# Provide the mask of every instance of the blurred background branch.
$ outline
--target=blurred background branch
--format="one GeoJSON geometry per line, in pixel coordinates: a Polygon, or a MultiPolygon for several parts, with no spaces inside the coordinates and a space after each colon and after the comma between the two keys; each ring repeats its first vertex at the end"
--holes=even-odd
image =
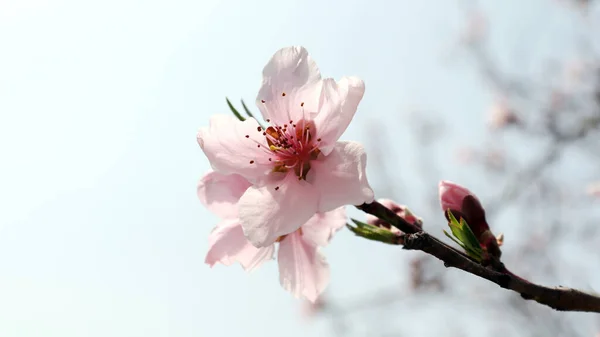
{"type": "MultiPolygon", "coordinates": [[[[481,198],[493,231],[508,233],[503,259],[529,279],[549,284],[567,284],[574,282],[586,290],[598,289],[597,266],[600,262],[600,215],[598,211],[600,159],[600,58],[598,6],[594,1],[547,1],[547,6],[560,8],[575,21],[584,22],[582,31],[572,34],[572,49],[566,53],[563,40],[556,39],[553,53],[539,55],[529,46],[534,42],[526,40],[511,52],[517,55],[515,63],[498,62],[499,48],[494,33],[495,24],[503,24],[492,11],[486,9],[488,2],[460,1],[456,6],[462,14],[463,30],[453,51],[466,60],[490,95],[489,110],[481,111],[488,123],[483,133],[454,123],[446,123],[433,111],[414,111],[406,121],[412,134],[412,153],[398,148],[399,165],[390,161],[380,146],[370,146],[370,168],[378,177],[377,194],[420,209],[427,232],[436,233],[442,229],[428,221],[441,213],[433,185],[437,180],[459,177],[459,183],[473,189],[481,198]],[[435,158],[445,139],[456,133],[473,133],[471,143],[456,149],[440,162],[435,158]],[[428,186],[430,192],[422,195],[402,193],[407,175],[396,169],[408,163],[414,168],[422,186],[428,186]],[[459,167],[459,174],[447,175],[450,166],[459,167]]],[[[594,336],[600,329],[599,316],[564,314],[533,305],[514,295],[494,293],[493,289],[463,275],[447,272],[428,257],[409,257],[408,287],[379,289],[352,300],[350,307],[329,298],[323,309],[334,327],[346,321],[343,331],[336,330],[339,336],[359,335],[366,329],[375,336],[402,336],[408,332],[394,330],[393,318],[397,312],[424,310],[434,302],[448,308],[461,304],[484,315],[493,315],[497,320],[488,321],[492,335],[539,336],[594,336]],[[379,313],[369,317],[364,311],[379,313]]],[[[385,125],[373,122],[368,131],[373,144],[392,144],[394,136],[385,125]]],[[[531,24],[523,35],[531,39],[544,34],[531,24]]],[[[460,325],[445,332],[447,336],[461,336],[464,331],[460,325]]],[[[467,322],[471,319],[463,316],[455,319],[467,322]]]]}

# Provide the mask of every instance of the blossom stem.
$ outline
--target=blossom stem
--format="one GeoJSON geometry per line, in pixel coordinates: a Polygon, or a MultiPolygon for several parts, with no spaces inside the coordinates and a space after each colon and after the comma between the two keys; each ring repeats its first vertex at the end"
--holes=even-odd
{"type": "Polygon", "coordinates": [[[386,222],[405,233],[411,234],[416,233],[422,231],[422,229],[415,225],[408,222],[391,210],[387,208],[378,202],[376,201],[369,204],[363,204],[355,207],[367,213],[373,215],[386,222]]]}
{"type": "Polygon", "coordinates": [[[484,266],[463,253],[439,240],[416,226],[409,223],[376,201],[372,203],[355,206],[360,210],[377,217],[404,232],[404,244],[403,249],[412,250],[420,250],[441,260],[446,267],[453,267],[495,283],[501,287],[519,293],[525,300],[533,300],[539,303],[560,311],[579,311],[600,313],[600,296],[565,287],[556,287],[552,288],[534,284],[510,272],[499,259],[493,259],[489,265],[484,266]]]}

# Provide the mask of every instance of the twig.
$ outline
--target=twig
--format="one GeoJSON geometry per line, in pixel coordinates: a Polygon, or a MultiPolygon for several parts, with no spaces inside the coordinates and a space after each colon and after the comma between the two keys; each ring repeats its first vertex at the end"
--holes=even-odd
{"type": "Polygon", "coordinates": [[[407,222],[401,217],[377,202],[363,204],[356,207],[387,222],[405,233],[404,240],[404,249],[413,250],[420,250],[434,256],[444,262],[444,266],[457,268],[490,281],[504,288],[517,292],[525,299],[534,301],[560,311],[580,311],[600,313],[600,296],[587,293],[574,289],[562,287],[551,288],[534,284],[523,279],[508,271],[500,261],[493,261],[490,266],[485,266],[473,260],[465,254],[439,240],[412,224],[407,222]]]}

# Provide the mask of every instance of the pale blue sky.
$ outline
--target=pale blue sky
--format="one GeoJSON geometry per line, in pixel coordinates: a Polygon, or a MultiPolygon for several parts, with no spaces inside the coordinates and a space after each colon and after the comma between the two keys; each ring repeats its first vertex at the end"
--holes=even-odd
{"type": "MultiPolygon", "coordinates": [[[[263,66],[277,49],[290,45],[305,45],[326,76],[357,75],[365,80],[367,89],[355,121],[342,138],[370,142],[364,123],[378,119],[398,128],[397,143],[385,145],[391,160],[407,140],[406,113],[417,107],[446,114],[444,119],[472,125],[473,133],[456,134],[447,151],[483,135],[484,117],[482,113],[490,99],[480,87],[480,82],[453,48],[463,19],[454,2],[448,1],[245,1],[140,1],[0,0],[0,336],[18,337],[307,336],[327,335],[329,327],[324,320],[309,325],[299,316],[300,304],[279,287],[275,262],[248,276],[238,266],[210,268],[203,263],[209,234],[217,219],[200,206],[195,194],[196,181],[210,168],[195,141],[196,130],[207,123],[211,114],[228,112],[223,97],[254,102],[263,66]]],[[[343,231],[326,250],[333,271],[329,295],[343,300],[380,286],[400,284],[406,266],[391,257],[408,253],[362,241],[343,231]]],[[[523,1],[485,2],[499,17],[496,40],[507,51],[538,14],[561,16],[558,11],[549,11],[543,0],[523,1]]],[[[547,29],[548,36],[533,38],[539,54],[563,21],[547,29]]],[[[407,185],[406,196],[424,194],[409,189],[436,188],[436,180],[429,187],[407,185]]],[[[498,53],[498,60],[509,63],[520,56],[498,53]]],[[[446,178],[460,178],[460,172],[450,170],[446,178]]]]}

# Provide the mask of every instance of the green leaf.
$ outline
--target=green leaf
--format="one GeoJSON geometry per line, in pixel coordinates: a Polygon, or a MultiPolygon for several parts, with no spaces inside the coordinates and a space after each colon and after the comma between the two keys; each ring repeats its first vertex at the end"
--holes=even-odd
{"type": "Polygon", "coordinates": [[[454,237],[449,234],[446,230],[443,230],[443,231],[445,235],[456,243],[466,251],[466,247],[459,241],[454,237]]]}
{"type": "Polygon", "coordinates": [[[475,247],[476,249],[477,250],[482,251],[479,241],[468,225],[465,219],[461,218],[460,220],[460,224],[463,230],[462,232],[465,240],[465,245],[466,243],[468,247],[475,247]]]}
{"type": "Polygon", "coordinates": [[[465,219],[461,217],[460,221],[456,219],[450,210],[448,210],[447,213],[450,220],[448,224],[454,237],[453,239],[445,230],[445,234],[462,247],[466,252],[470,256],[480,262],[483,258],[483,251],[477,238],[468,225],[465,219]]]}
{"type": "Polygon", "coordinates": [[[375,226],[353,219],[351,219],[357,227],[354,227],[348,224],[346,225],[348,229],[358,236],[365,238],[370,240],[377,241],[389,244],[398,245],[399,243],[398,239],[398,235],[386,229],[375,226]]]}
{"type": "Polygon", "coordinates": [[[233,106],[227,97],[226,96],[226,101],[228,106],[234,115],[241,121],[245,121],[245,119],[233,106]]]}

